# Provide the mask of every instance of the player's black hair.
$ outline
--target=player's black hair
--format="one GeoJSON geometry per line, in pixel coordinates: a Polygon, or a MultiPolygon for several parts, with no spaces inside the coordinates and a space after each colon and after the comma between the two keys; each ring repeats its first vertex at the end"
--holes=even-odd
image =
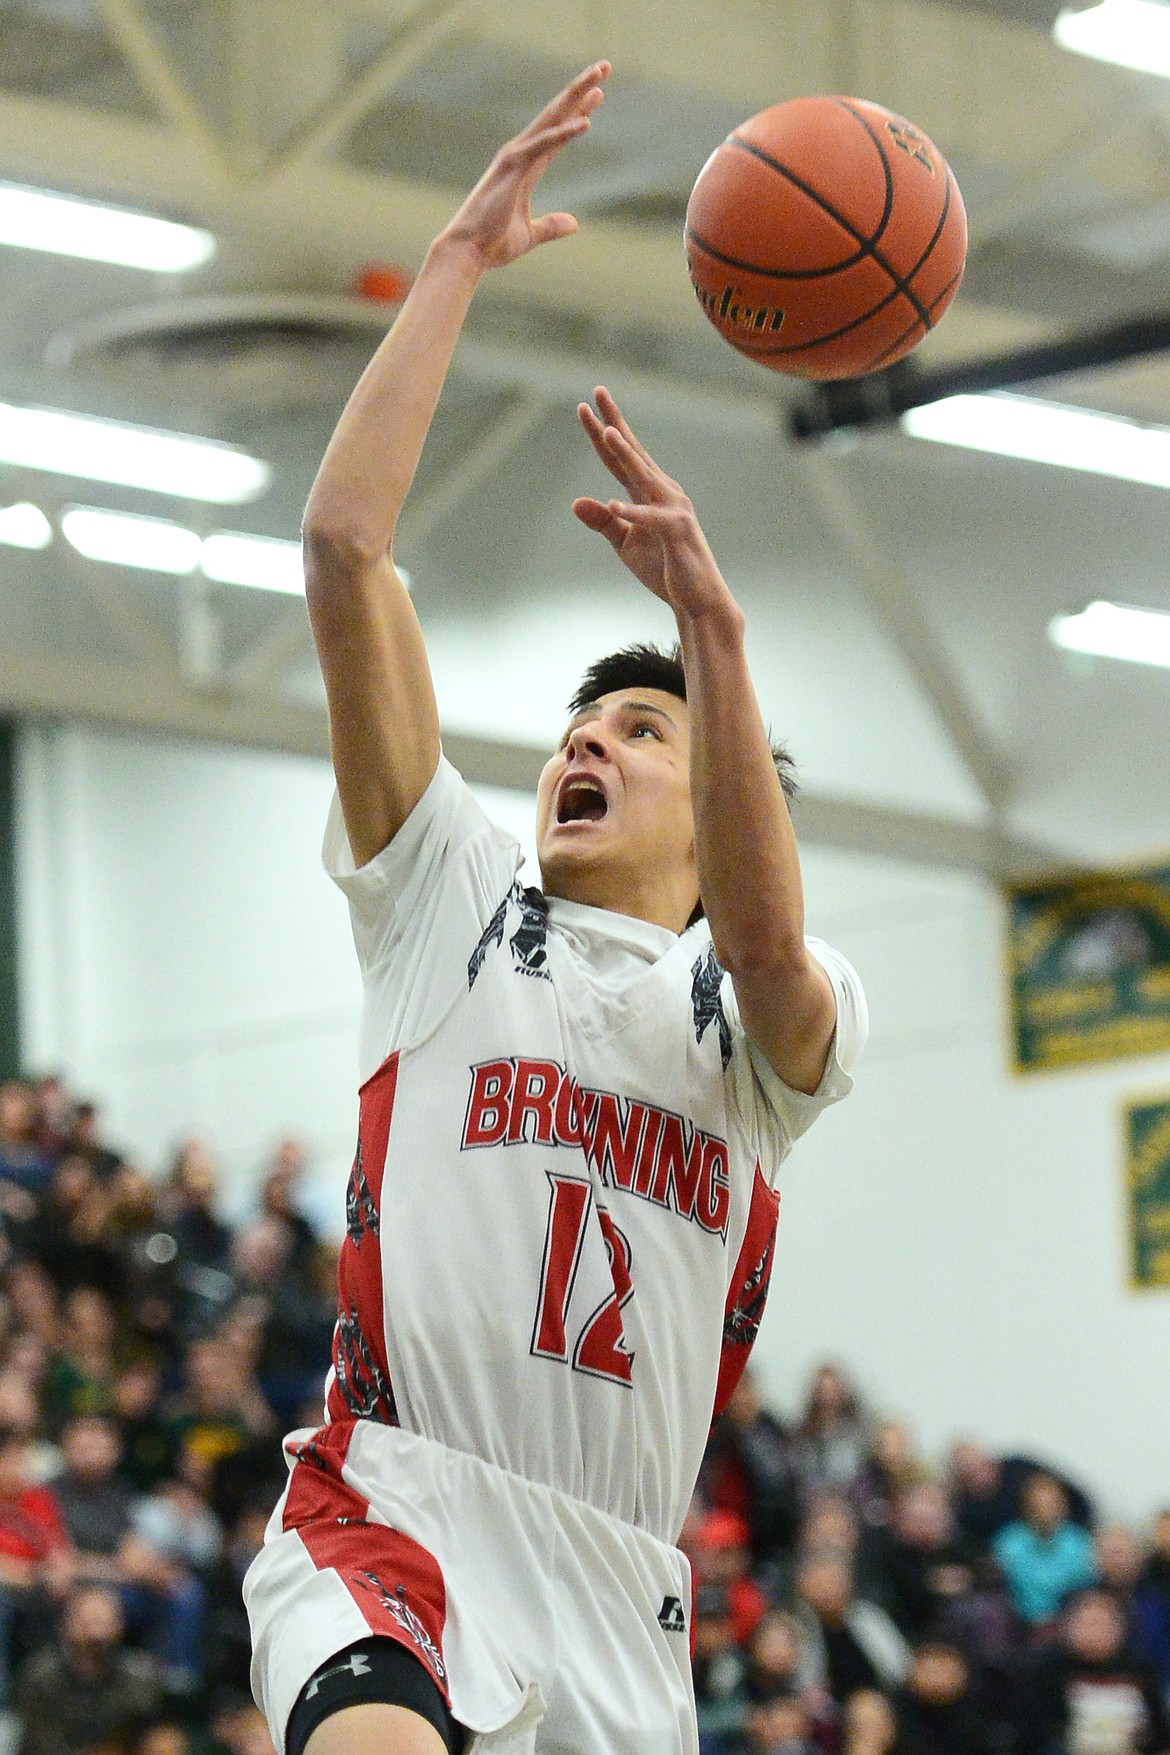
{"type": "MultiPolygon", "coordinates": [[[[650,643],[634,643],[594,662],[586,671],[568,705],[570,714],[576,715],[609,693],[632,688],[654,688],[673,695],[685,702],[687,698],[686,678],[681,649],[678,644],[666,651],[650,643]]],[[[773,740],[770,747],[785,799],[790,802],[796,797],[798,789],[792,757],[784,746],[773,740]]],[[[688,927],[705,917],[701,897],[687,922],[688,927]]]]}
{"type": "MultiPolygon", "coordinates": [[[[673,695],[685,702],[687,698],[686,678],[680,646],[665,650],[649,643],[634,643],[595,661],[585,673],[568,705],[570,714],[577,714],[609,693],[632,688],[654,688],[673,695]]],[[[771,751],[785,797],[791,803],[798,791],[793,759],[785,747],[772,741],[771,751]]]]}
{"type": "Polygon", "coordinates": [[[587,670],[569,704],[569,712],[575,715],[610,692],[632,688],[656,688],[686,701],[687,696],[685,673],[680,648],[676,645],[670,652],[648,643],[635,643],[597,660],[587,670]]]}

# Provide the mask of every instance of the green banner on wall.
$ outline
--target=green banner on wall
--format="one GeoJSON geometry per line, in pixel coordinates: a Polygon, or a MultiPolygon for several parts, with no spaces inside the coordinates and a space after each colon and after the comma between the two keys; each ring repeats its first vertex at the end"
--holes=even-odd
{"type": "Polygon", "coordinates": [[[1010,886],[1007,893],[1010,925],[1009,951],[1015,1064],[1021,1070],[1062,1067],[1170,1049],[1170,865],[1137,871],[1083,873],[1070,878],[1010,886]]]}
{"type": "Polygon", "coordinates": [[[1170,1098],[1134,1102],[1125,1110],[1126,1183],[1129,1213],[1131,1280],[1136,1289],[1170,1288],[1170,1098]]]}
{"type": "Polygon", "coordinates": [[[16,727],[12,722],[0,720],[0,1079],[14,1076],[20,1069],[15,861],[15,767],[16,727]]]}

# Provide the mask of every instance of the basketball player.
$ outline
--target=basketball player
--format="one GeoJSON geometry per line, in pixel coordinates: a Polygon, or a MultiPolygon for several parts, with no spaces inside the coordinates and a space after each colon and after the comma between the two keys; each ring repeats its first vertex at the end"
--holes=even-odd
{"type": "Polygon", "coordinates": [[[713,1415],[729,1396],[757,1331],[772,1262],[778,1162],[822,1107],[844,1094],[866,1024],[856,976],[829,948],[804,939],[799,865],[785,800],[744,661],[743,622],[686,497],[642,448],[606,390],[578,414],[620,497],[577,500],[573,511],[675,615],[681,659],[639,647],[593,665],[538,788],[537,829],[543,891],[520,887],[518,847],[487,820],[444,757],[422,633],[392,559],[393,536],[471,297],[484,274],[576,229],[570,214],[531,217],[530,196],[552,157],[588,128],[610,69],[590,66],[498,155],[430,252],[395,324],[344,410],[311,494],[304,525],[308,600],[326,681],[338,792],[326,834],[326,863],[348,898],[365,989],[358,1149],[348,1195],[326,1425],[286,1440],[291,1480],[245,1586],[255,1643],[254,1682],[279,1748],[295,1755],[696,1755],[688,1653],[689,1571],[675,1546],[713,1415]]]}

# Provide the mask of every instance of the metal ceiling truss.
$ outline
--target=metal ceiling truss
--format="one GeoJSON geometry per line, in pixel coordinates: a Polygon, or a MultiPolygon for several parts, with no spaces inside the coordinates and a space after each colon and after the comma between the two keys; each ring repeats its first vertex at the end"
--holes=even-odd
{"type": "Polygon", "coordinates": [[[994,814],[1005,806],[1010,788],[1010,772],[963,686],[954,665],[923,614],[920,597],[910,580],[886,553],[833,458],[811,448],[802,448],[797,454],[803,478],[822,515],[849,559],[853,581],[863,591],[881,624],[915,678],[986,805],[994,814]]]}
{"type": "Polygon", "coordinates": [[[210,170],[222,174],[225,166],[221,142],[194,94],[157,37],[146,15],[134,0],[97,0],[98,9],[111,37],[131,67],[144,94],[190,150],[205,160],[210,170]]]}
{"type": "MultiPolygon", "coordinates": [[[[31,719],[74,720],[328,759],[328,721],[322,708],[296,705],[261,693],[238,694],[226,687],[200,685],[177,667],[84,666],[44,655],[33,658],[0,652],[0,713],[31,719]]],[[[1053,852],[998,828],[874,804],[803,793],[795,810],[798,833],[806,844],[893,857],[909,862],[973,871],[993,879],[1065,863],[1053,852]]],[[[532,793],[549,751],[446,730],[443,744],[450,759],[470,782],[532,793]]]]}
{"type": "MultiPolygon", "coordinates": [[[[517,42],[518,19],[478,0],[435,0],[403,16],[387,5],[383,45],[346,77],[339,10],[228,0],[218,9],[229,38],[230,89],[226,123],[216,117],[141,0],[97,0],[101,18],[156,114],[156,121],[0,91],[0,174],[135,203],[196,221],[230,236],[245,274],[290,285],[343,281],[370,255],[416,263],[462,193],[420,181],[357,170],[335,154],[347,135],[446,42],[466,31],[517,42]],[[274,138],[259,118],[259,82],[273,77],[262,53],[293,55],[299,31],[329,34],[331,54],[299,56],[303,77],[274,138]]],[[[177,656],[114,584],[87,578],[86,585],[133,660],[127,670],[88,677],[72,665],[0,656],[0,705],[29,714],[67,715],[323,755],[328,750],[324,714],[277,698],[275,682],[307,649],[304,611],[283,604],[267,629],[227,672],[220,662],[213,604],[196,587],[184,592],[177,656]]],[[[918,606],[911,583],[884,552],[843,477],[828,458],[802,446],[797,453],[810,492],[851,563],[853,574],[929,699],[992,815],[988,829],[872,806],[806,798],[800,809],[804,838],[998,873],[1044,859],[994,826],[1010,786],[1005,764],[918,606]]],[[[699,319],[674,230],[594,217],[568,247],[533,253],[487,293],[522,308],[652,328],[656,334],[693,335],[699,319]]],[[[470,336],[459,351],[457,370],[508,386],[514,399],[450,472],[407,508],[400,552],[416,547],[534,430],[551,402],[604,378],[604,368],[560,350],[506,347],[470,336]]],[[[698,385],[621,366],[622,386],[719,429],[780,436],[783,388],[698,385]]],[[[478,739],[447,740],[470,779],[530,787],[539,766],[539,753],[478,739]]],[[[834,54],[860,76],[875,35],[865,0],[842,0],[834,54]]],[[[988,0],[991,10],[1034,23],[1046,0],[988,0]]],[[[1023,178],[1004,197],[998,222],[1009,221],[1029,193],[1023,178]]],[[[680,49],[662,77],[699,78],[698,49],[687,66],[680,49]]],[[[614,42],[639,23],[622,10],[607,19],[614,42]]],[[[548,19],[532,39],[536,53],[550,50],[548,19]]],[[[730,76],[713,64],[704,70],[714,91],[730,76]]]]}

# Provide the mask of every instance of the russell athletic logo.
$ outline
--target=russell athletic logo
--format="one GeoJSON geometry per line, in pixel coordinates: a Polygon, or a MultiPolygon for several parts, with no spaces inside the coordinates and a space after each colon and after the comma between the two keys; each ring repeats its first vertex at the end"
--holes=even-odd
{"type": "Polygon", "coordinates": [[[579,1149],[607,1187],[623,1190],[673,1212],[711,1234],[725,1238],[730,1208],[727,1142],[703,1132],[682,1117],[634,1099],[582,1087],[556,1062],[512,1057],[473,1066],[461,1150],[528,1143],[579,1149]]]}
{"type": "Polygon", "coordinates": [[[509,941],[514,970],[522,974],[545,980],[551,979],[547,966],[548,902],[538,889],[521,886],[518,879],[497,908],[481,936],[468,964],[468,988],[474,988],[490,948],[501,948],[510,909],[517,909],[521,918],[509,941]]]}
{"type": "Polygon", "coordinates": [[[659,1624],[667,1633],[686,1632],[686,1622],[682,1602],[676,1596],[665,1596],[658,1617],[659,1624]]]}

